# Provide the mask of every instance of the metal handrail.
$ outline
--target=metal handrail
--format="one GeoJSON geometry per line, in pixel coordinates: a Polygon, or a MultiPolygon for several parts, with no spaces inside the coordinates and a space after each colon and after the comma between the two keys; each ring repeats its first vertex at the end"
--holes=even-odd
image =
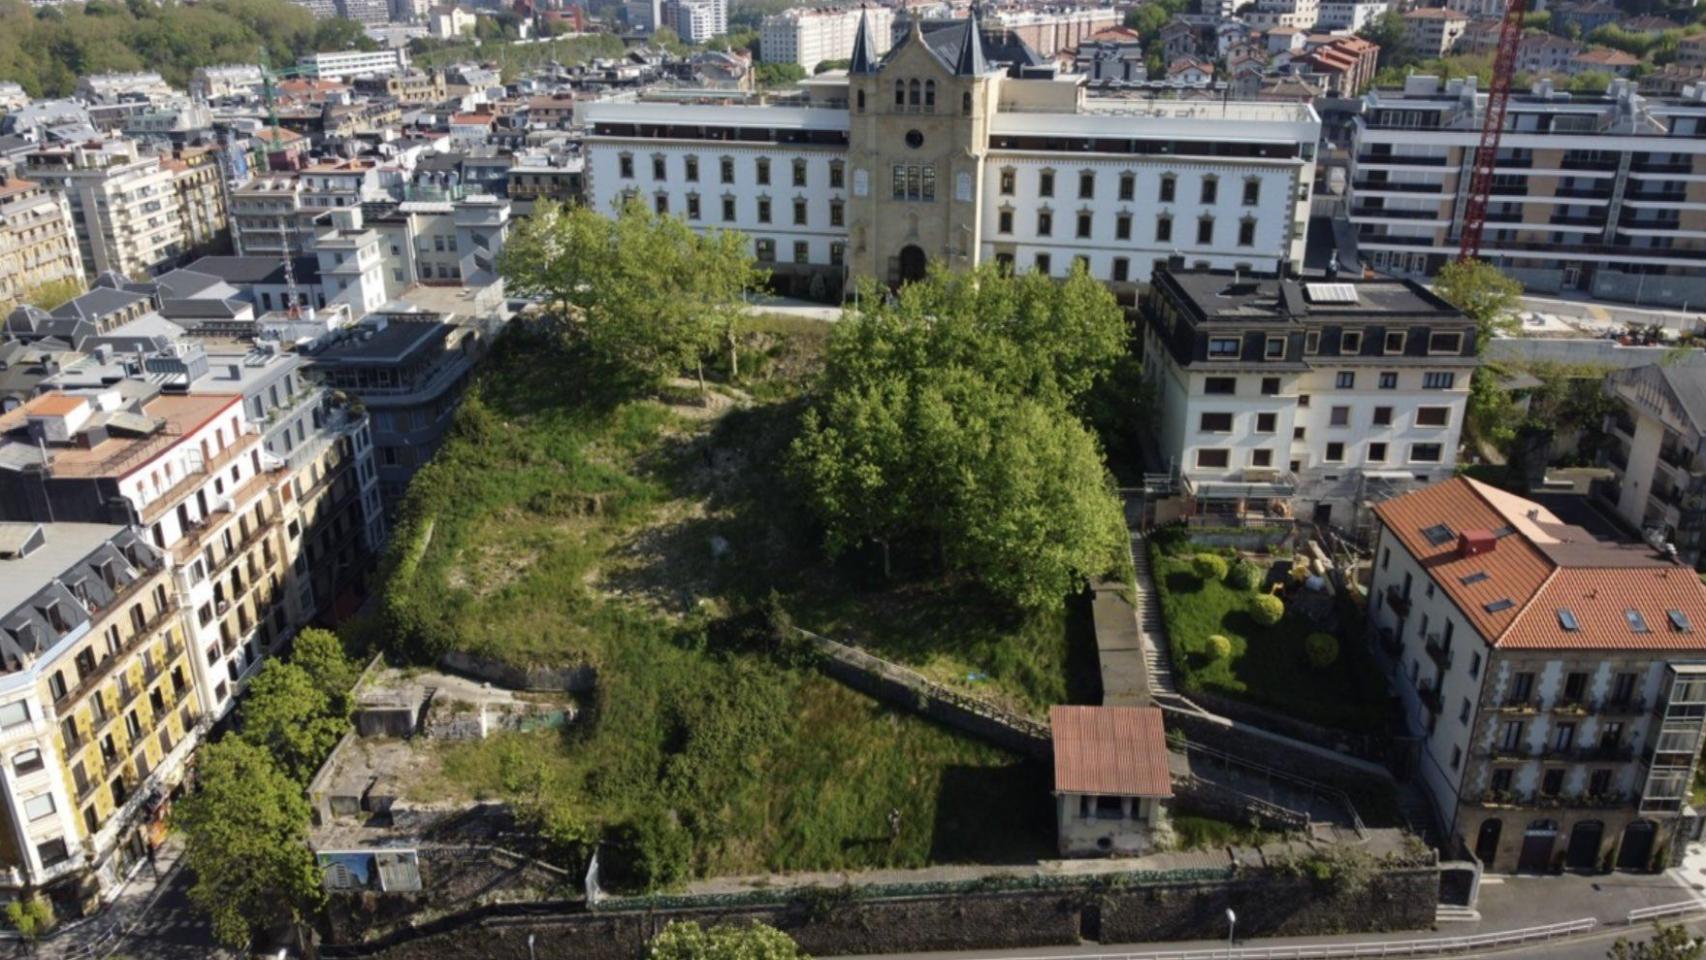
{"type": "Polygon", "coordinates": [[[1706,904],[1698,900],[1689,900],[1674,903],[1638,908],[1628,911],[1627,920],[1631,925],[1649,920],[1683,915],[1699,911],[1706,911],[1706,904]]]}
{"type": "MultiPolygon", "coordinates": [[[[1332,960],[1342,958],[1421,956],[1455,953],[1546,940],[1592,931],[1599,923],[1593,917],[1505,932],[1477,935],[1335,945],[1325,944],[1261,947],[1225,947],[1143,952],[1076,954],[1072,960],[1332,960]]],[[[1004,960],[1057,960],[1049,956],[1006,957],[1004,960]]]]}

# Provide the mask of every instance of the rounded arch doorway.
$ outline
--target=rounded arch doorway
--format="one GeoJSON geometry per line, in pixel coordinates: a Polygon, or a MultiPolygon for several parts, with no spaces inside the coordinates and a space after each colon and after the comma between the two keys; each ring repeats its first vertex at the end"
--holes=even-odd
{"type": "Polygon", "coordinates": [[[901,248],[898,257],[898,279],[900,283],[908,283],[923,279],[927,273],[928,259],[923,249],[915,244],[910,244],[901,248]]]}

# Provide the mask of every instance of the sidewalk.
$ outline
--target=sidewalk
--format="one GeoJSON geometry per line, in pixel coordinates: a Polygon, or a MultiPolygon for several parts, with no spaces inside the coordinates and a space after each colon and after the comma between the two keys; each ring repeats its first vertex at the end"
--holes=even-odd
{"type": "Polygon", "coordinates": [[[168,887],[178,869],[183,847],[180,837],[170,835],[157,851],[153,868],[145,861],[135,867],[129,879],[97,914],[63,925],[48,937],[37,943],[33,952],[28,951],[26,945],[16,940],[7,940],[0,947],[0,956],[40,958],[44,960],[101,960],[118,950],[125,936],[141,925],[159,897],[168,887]]]}

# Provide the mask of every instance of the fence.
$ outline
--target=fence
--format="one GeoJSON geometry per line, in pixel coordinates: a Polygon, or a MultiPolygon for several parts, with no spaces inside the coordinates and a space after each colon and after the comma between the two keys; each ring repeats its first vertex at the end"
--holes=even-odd
{"type": "MultiPolygon", "coordinates": [[[[1334,960],[1340,958],[1437,956],[1520,945],[1590,932],[1598,925],[1592,917],[1578,920],[1493,934],[1335,945],[1313,945],[1254,947],[1227,947],[1124,953],[1074,954],[1072,960],[1334,960]]],[[[1002,960],[1057,960],[1051,957],[1006,957],[1002,960]]]]}
{"type": "Polygon", "coordinates": [[[1227,767],[1240,769],[1271,781],[1277,781],[1290,787],[1325,799],[1341,806],[1348,813],[1351,825],[1359,837],[1367,838],[1367,831],[1363,822],[1348,794],[1341,789],[1263,764],[1238,757],[1218,749],[1187,740],[1185,744],[1187,755],[1191,757],[1202,756],[1214,760],[1227,767]]]}
{"type": "Polygon", "coordinates": [[[1691,900],[1675,903],[1639,908],[1629,911],[1626,921],[1631,925],[1648,921],[1681,916],[1706,910],[1706,903],[1696,900],[1691,900]]]}

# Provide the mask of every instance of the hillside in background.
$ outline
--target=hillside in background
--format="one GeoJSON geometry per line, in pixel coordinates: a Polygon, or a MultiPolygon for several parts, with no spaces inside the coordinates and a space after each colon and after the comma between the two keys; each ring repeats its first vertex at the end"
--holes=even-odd
{"type": "Polygon", "coordinates": [[[376,48],[357,22],[341,19],[316,20],[303,8],[285,0],[209,0],[194,6],[133,0],[129,4],[102,0],[33,11],[24,0],[0,0],[0,81],[19,82],[32,97],[68,96],[81,76],[112,71],[156,70],[172,84],[184,87],[196,67],[228,63],[256,63],[264,52],[271,65],[284,66],[303,54],[317,51],[376,48]]]}

